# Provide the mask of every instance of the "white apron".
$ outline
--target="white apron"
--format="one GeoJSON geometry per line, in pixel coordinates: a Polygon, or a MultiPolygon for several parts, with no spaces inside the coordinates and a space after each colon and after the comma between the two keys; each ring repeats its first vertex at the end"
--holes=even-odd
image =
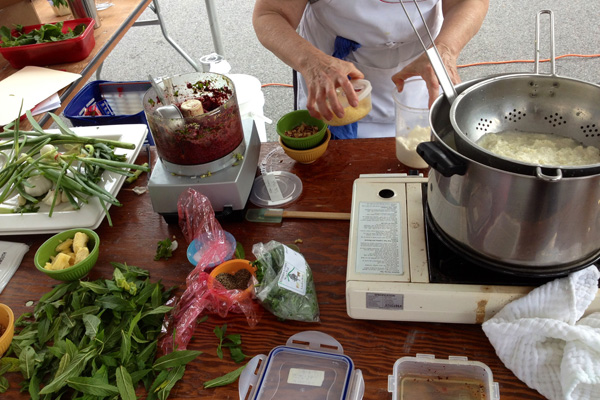
{"type": "MultiPolygon", "coordinates": [[[[393,93],[397,91],[391,77],[423,53],[423,49],[400,4],[383,3],[379,0],[311,0],[306,8],[298,29],[299,34],[328,55],[333,53],[335,37],[340,36],[358,43],[362,46],[345,59],[355,64],[372,86],[372,98],[373,108],[369,114],[358,123],[358,138],[395,136],[395,110],[393,93]]],[[[419,7],[433,36],[437,36],[442,24],[441,0],[418,0],[419,7]]],[[[410,15],[422,38],[427,38],[427,33],[416,8],[412,0],[403,0],[410,15]]],[[[304,80],[299,73],[298,108],[306,108],[307,91],[304,80]]]]}

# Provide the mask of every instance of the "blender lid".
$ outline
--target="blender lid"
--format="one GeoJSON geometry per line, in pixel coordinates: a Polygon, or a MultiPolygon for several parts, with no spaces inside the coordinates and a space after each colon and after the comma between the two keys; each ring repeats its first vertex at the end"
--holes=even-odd
{"type": "Polygon", "coordinates": [[[293,202],[299,197],[302,192],[302,182],[296,175],[285,171],[275,171],[268,173],[274,177],[276,182],[280,189],[283,198],[280,200],[272,201],[264,181],[264,177],[261,175],[255,179],[249,200],[255,205],[261,207],[281,206],[293,202]]]}

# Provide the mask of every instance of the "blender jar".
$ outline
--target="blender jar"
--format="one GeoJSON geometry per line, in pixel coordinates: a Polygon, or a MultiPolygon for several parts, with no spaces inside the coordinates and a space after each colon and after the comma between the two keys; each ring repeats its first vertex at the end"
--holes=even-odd
{"type": "MultiPolygon", "coordinates": [[[[223,74],[195,72],[163,78],[165,100],[180,110],[183,103],[189,100],[199,100],[202,104],[203,112],[197,115],[184,117],[187,113],[172,118],[156,111],[163,106],[154,88],[150,88],[145,94],[143,100],[144,111],[156,146],[157,152],[167,171],[178,174],[182,174],[180,166],[190,166],[206,164],[226,157],[242,145],[244,135],[236,91],[232,80],[223,74]]],[[[187,167],[183,169],[193,175],[195,169],[187,167]]]]}
{"type": "Polygon", "coordinates": [[[396,151],[397,159],[403,164],[409,167],[420,169],[427,168],[428,164],[417,154],[416,148],[419,143],[430,140],[431,132],[429,121],[428,94],[425,82],[421,79],[410,79],[405,82],[404,91],[394,93],[396,132],[396,151]]]}

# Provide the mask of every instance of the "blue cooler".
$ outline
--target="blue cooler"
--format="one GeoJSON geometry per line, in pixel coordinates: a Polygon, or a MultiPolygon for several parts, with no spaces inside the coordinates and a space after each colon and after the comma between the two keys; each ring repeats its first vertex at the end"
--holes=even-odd
{"type": "MultiPolygon", "coordinates": [[[[144,94],[151,86],[149,81],[114,82],[99,80],[90,82],[81,89],[64,109],[63,114],[75,126],[113,125],[124,124],[147,124],[142,103],[144,94]]],[[[154,144],[149,128],[146,143],[154,144]]]]}

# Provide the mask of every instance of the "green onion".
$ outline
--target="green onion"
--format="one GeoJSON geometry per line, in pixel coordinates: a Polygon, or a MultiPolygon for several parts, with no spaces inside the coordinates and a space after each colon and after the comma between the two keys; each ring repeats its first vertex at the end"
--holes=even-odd
{"type": "MultiPolygon", "coordinates": [[[[26,194],[24,186],[32,187],[27,181],[29,177],[40,174],[53,182],[54,197],[50,206],[49,214],[50,218],[63,192],[74,208],[79,208],[78,203],[87,203],[90,197],[98,198],[102,207],[107,211],[107,204],[121,206],[116,197],[98,184],[105,172],[115,173],[129,178],[151,170],[147,164],[142,165],[126,162],[126,155],[114,153],[115,148],[135,149],[135,144],[111,140],[78,136],[55,114],[49,113],[59,129],[60,133],[45,132],[28,110],[26,114],[33,131],[20,131],[18,119],[5,126],[4,131],[0,133],[0,151],[5,150],[11,151],[5,154],[6,161],[0,170],[0,204],[18,193],[26,202],[26,206],[38,203],[42,199],[26,194]],[[53,157],[39,155],[40,150],[47,145],[68,147],[67,151],[52,153],[53,157]]],[[[107,212],[108,222],[112,227],[112,222],[107,212]]]]}

